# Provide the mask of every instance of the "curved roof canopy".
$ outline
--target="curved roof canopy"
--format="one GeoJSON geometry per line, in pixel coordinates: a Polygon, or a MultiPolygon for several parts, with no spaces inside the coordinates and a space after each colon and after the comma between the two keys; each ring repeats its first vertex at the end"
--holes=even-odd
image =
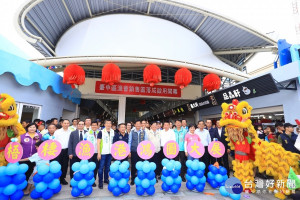
{"type": "Polygon", "coordinates": [[[44,55],[48,57],[56,56],[55,51],[56,46],[64,33],[71,27],[83,20],[99,16],[110,14],[118,14],[122,13],[131,14],[147,15],[168,20],[178,24],[193,32],[206,42],[215,54],[223,61],[232,66],[238,67],[250,56],[256,52],[265,51],[276,51],[276,42],[262,34],[245,26],[228,19],[221,16],[199,8],[173,1],[165,0],[33,0],[23,6],[18,16],[18,23],[22,33],[30,43],[44,55]]]}

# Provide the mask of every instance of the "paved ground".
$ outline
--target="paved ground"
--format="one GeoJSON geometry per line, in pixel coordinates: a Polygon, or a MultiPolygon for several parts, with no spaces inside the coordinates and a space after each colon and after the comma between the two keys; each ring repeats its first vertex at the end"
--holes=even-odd
{"type": "MultiPolygon", "coordinates": [[[[135,192],[135,186],[131,186],[131,189],[129,193],[125,195],[119,197],[115,197],[109,192],[107,188],[107,184],[104,184],[104,188],[101,190],[97,188],[99,187],[93,188],[93,192],[90,196],[79,198],[82,199],[98,199],[102,200],[121,199],[133,200],[137,199],[158,200],[156,199],[173,200],[191,200],[189,199],[198,200],[228,200],[232,199],[228,197],[224,197],[220,195],[217,189],[211,188],[207,182],[204,192],[210,193],[214,193],[214,195],[206,195],[203,193],[197,193],[190,191],[185,187],[185,183],[182,183],[182,186],[177,194],[169,194],[162,191],[161,186],[162,182],[160,180],[155,186],[156,190],[155,195],[151,196],[144,197],[138,196],[135,192]]],[[[248,194],[248,196],[243,193],[241,199],[244,200],[248,199],[251,200],[262,200],[260,199],[267,200],[276,199],[273,194],[248,194]]],[[[51,198],[54,199],[76,199],[71,196],[71,189],[68,185],[62,187],[62,191],[51,198]]],[[[28,196],[23,198],[23,199],[27,200],[32,199],[28,196]]]]}

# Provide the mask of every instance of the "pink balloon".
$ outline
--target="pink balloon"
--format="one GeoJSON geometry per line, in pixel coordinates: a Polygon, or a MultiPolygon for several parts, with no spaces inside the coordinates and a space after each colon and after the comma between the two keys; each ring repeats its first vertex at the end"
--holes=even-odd
{"type": "Polygon", "coordinates": [[[57,157],[60,153],[62,148],[60,142],[59,142],[55,140],[46,140],[40,145],[38,149],[38,153],[39,157],[43,159],[44,160],[51,160],[57,157]]]}
{"type": "Polygon", "coordinates": [[[179,146],[177,142],[173,140],[172,140],[170,141],[169,141],[164,145],[163,152],[166,157],[170,159],[172,159],[176,157],[178,155],[179,151],[179,146]]]}
{"type": "Polygon", "coordinates": [[[94,154],[94,146],[90,141],[84,140],[80,142],[77,145],[75,150],[77,157],[81,159],[82,160],[87,160],[91,158],[94,154]]]}
{"type": "Polygon", "coordinates": [[[140,158],[147,160],[148,159],[152,158],[155,152],[155,147],[152,142],[148,141],[144,141],[140,143],[137,148],[137,152],[140,158]]]}
{"type": "Polygon", "coordinates": [[[189,142],[189,143],[187,147],[188,153],[191,157],[196,158],[200,158],[204,155],[205,151],[205,149],[201,142],[197,141],[193,141],[189,142]]]}
{"type": "Polygon", "coordinates": [[[222,142],[218,141],[214,141],[210,143],[208,147],[209,154],[214,157],[217,158],[219,158],[223,156],[225,152],[225,147],[222,142]]]}
{"type": "Polygon", "coordinates": [[[7,144],[5,148],[5,159],[10,163],[15,163],[17,162],[22,158],[23,154],[23,149],[20,143],[16,142],[11,142],[7,144]]]}
{"type": "Polygon", "coordinates": [[[122,160],[124,159],[129,155],[130,151],[129,146],[126,142],[122,141],[118,141],[114,143],[111,148],[111,153],[113,157],[117,160],[122,160]]]}

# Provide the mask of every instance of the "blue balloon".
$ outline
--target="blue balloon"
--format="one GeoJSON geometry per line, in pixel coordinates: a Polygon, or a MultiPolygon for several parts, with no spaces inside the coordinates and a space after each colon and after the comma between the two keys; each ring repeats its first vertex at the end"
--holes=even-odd
{"type": "Polygon", "coordinates": [[[122,193],[128,193],[130,190],[130,185],[128,184],[127,183],[123,189],[122,187],[122,193]]]}
{"type": "Polygon", "coordinates": [[[166,182],[166,179],[167,177],[163,175],[161,177],[162,182],[166,182]]]}
{"type": "Polygon", "coordinates": [[[109,176],[112,178],[114,178],[115,172],[113,172],[109,171],[109,176]]]}
{"type": "Polygon", "coordinates": [[[83,178],[80,182],[79,180],[78,187],[81,191],[82,190],[86,188],[87,186],[87,181],[84,179],[83,178]]]}
{"type": "Polygon", "coordinates": [[[81,160],[80,163],[80,165],[88,164],[89,163],[88,160],[81,160]]]}
{"type": "Polygon", "coordinates": [[[231,200],[239,200],[241,198],[241,194],[235,194],[229,193],[229,197],[233,199],[231,200]]]}
{"type": "Polygon", "coordinates": [[[113,191],[113,187],[109,184],[108,187],[108,189],[111,193],[113,191]]]}
{"type": "Polygon", "coordinates": [[[216,188],[218,187],[218,183],[214,180],[211,180],[210,183],[211,187],[216,188]]]}
{"type": "Polygon", "coordinates": [[[153,195],[155,192],[155,187],[153,186],[148,186],[150,187],[146,189],[146,193],[149,195],[153,195]]]}
{"type": "Polygon", "coordinates": [[[73,187],[77,187],[78,186],[78,182],[74,180],[76,179],[72,178],[70,182],[70,185],[73,187]]]}
{"type": "Polygon", "coordinates": [[[179,184],[180,185],[182,181],[182,179],[179,175],[176,179],[174,179],[175,184],[179,184]]]}
{"type": "Polygon", "coordinates": [[[60,192],[62,188],[62,186],[60,184],[57,188],[53,189],[53,193],[56,194],[60,192]]]}
{"type": "Polygon", "coordinates": [[[87,164],[82,164],[84,165],[81,165],[80,169],[80,173],[85,174],[87,174],[89,172],[89,168],[87,164]]]}
{"type": "Polygon", "coordinates": [[[83,194],[86,196],[89,196],[91,194],[93,190],[92,186],[88,186],[83,190],[83,194]]]}
{"type": "Polygon", "coordinates": [[[118,166],[116,163],[114,163],[110,165],[110,171],[113,172],[117,172],[119,167],[118,166]]]}
{"type": "Polygon", "coordinates": [[[216,174],[215,176],[215,180],[219,183],[223,182],[223,176],[220,174],[216,174]]]}
{"type": "Polygon", "coordinates": [[[81,190],[77,187],[73,187],[71,193],[71,194],[73,197],[77,197],[81,194],[81,190]]]}
{"type": "Polygon", "coordinates": [[[143,179],[141,183],[142,187],[145,189],[149,188],[150,184],[150,181],[147,179],[143,179]]]}
{"type": "Polygon", "coordinates": [[[204,171],[206,167],[204,163],[203,162],[199,162],[199,169],[203,171],[203,169],[204,171]]]}
{"type": "Polygon", "coordinates": [[[72,170],[75,172],[80,170],[80,166],[81,166],[79,162],[75,162],[72,166],[72,170]]]}
{"type": "Polygon", "coordinates": [[[47,183],[53,182],[52,181],[54,178],[54,174],[53,173],[50,173],[46,174],[43,178],[43,180],[46,184],[47,183]]]}
{"type": "Polygon", "coordinates": [[[137,175],[140,180],[142,180],[146,178],[146,173],[145,173],[141,170],[137,172],[137,175]]]}
{"type": "Polygon", "coordinates": [[[197,186],[195,187],[198,192],[203,192],[205,185],[206,184],[197,184],[199,185],[195,185],[197,186]]]}
{"type": "Polygon", "coordinates": [[[208,167],[208,168],[210,172],[213,166],[211,163],[208,167]]]}
{"type": "Polygon", "coordinates": [[[221,186],[225,186],[225,181],[221,182],[218,182],[218,186],[220,187],[221,186]]]}
{"type": "Polygon", "coordinates": [[[166,179],[166,181],[165,181],[167,185],[171,186],[172,184],[173,186],[174,181],[172,177],[170,176],[169,175],[166,179]]]}
{"type": "Polygon", "coordinates": [[[166,170],[168,169],[163,169],[162,171],[162,175],[164,175],[166,177],[170,175],[170,171],[166,170]]]}
{"type": "Polygon", "coordinates": [[[121,189],[125,187],[127,183],[126,179],[123,178],[119,180],[118,185],[121,189]]]}
{"type": "Polygon", "coordinates": [[[51,198],[53,195],[54,194],[52,190],[50,189],[45,190],[42,194],[42,198],[46,200],[51,198]]]}
{"type": "Polygon", "coordinates": [[[152,178],[154,179],[150,180],[150,185],[155,185],[156,183],[156,178],[152,178]]]}
{"type": "Polygon", "coordinates": [[[129,170],[125,171],[122,175],[122,177],[126,179],[130,177],[130,171],[129,170]]]}
{"type": "Polygon", "coordinates": [[[89,162],[88,165],[90,171],[91,171],[95,170],[96,166],[97,165],[93,162],[89,162]]]}
{"type": "Polygon", "coordinates": [[[19,166],[18,168],[18,165],[14,164],[7,166],[5,170],[6,175],[13,176],[11,175],[17,174],[19,166]]]}
{"type": "Polygon", "coordinates": [[[145,163],[143,166],[143,168],[142,168],[144,173],[149,173],[151,169],[150,164],[145,163]]]}
{"type": "Polygon", "coordinates": [[[196,162],[192,162],[191,166],[192,170],[197,171],[199,168],[199,164],[196,162]]]}
{"type": "Polygon", "coordinates": [[[168,171],[172,171],[174,168],[174,166],[172,162],[168,162],[166,165],[166,168],[168,171]]]}
{"type": "Polygon", "coordinates": [[[55,160],[50,162],[50,166],[53,165],[59,164],[59,162],[55,160]]]}
{"type": "Polygon", "coordinates": [[[114,196],[119,196],[122,192],[122,190],[118,187],[114,187],[116,188],[113,188],[112,192],[114,196]]]}
{"type": "Polygon", "coordinates": [[[18,174],[22,174],[27,172],[28,168],[28,165],[26,164],[20,164],[18,170],[18,174]]]}
{"type": "Polygon", "coordinates": [[[192,160],[187,160],[186,162],[186,166],[189,168],[191,168],[192,162],[193,164],[192,160]]]}
{"type": "Polygon", "coordinates": [[[48,185],[49,188],[51,189],[55,189],[60,185],[60,181],[57,179],[55,179],[51,181],[48,185]]]}
{"type": "Polygon", "coordinates": [[[95,178],[90,179],[92,180],[87,181],[88,186],[89,185],[93,185],[95,182],[95,178]]]}
{"type": "Polygon", "coordinates": [[[177,178],[179,176],[179,172],[177,170],[173,170],[173,172],[172,170],[170,174],[173,179],[177,178]]]}
{"type": "Polygon", "coordinates": [[[194,176],[192,176],[191,179],[192,184],[196,185],[200,182],[199,181],[198,177],[194,176]]]}
{"type": "Polygon", "coordinates": [[[175,164],[175,170],[180,170],[181,168],[181,163],[178,161],[176,161],[175,164]]]}
{"type": "Polygon", "coordinates": [[[162,190],[165,191],[169,191],[170,190],[170,186],[168,185],[164,182],[163,182],[161,186],[162,190]]]}
{"type": "Polygon", "coordinates": [[[128,169],[130,165],[128,161],[124,161],[121,163],[127,166],[127,170],[128,169]]]}
{"type": "Polygon", "coordinates": [[[41,197],[41,193],[37,192],[35,188],[30,194],[30,197],[33,199],[39,199],[41,197]]]}
{"type": "Polygon", "coordinates": [[[202,178],[204,175],[204,174],[202,170],[198,170],[195,174],[198,178],[202,178]]]}
{"type": "Polygon", "coordinates": [[[37,173],[41,175],[44,175],[48,173],[50,169],[49,170],[49,166],[45,164],[42,164],[38,166],[37,169],[37,173]]]}
{"type": "Polygon", "coordinates": [[[161,163],[164,167],[168,164],[166,163],[169,163],[169,160],[165,158],[161,161],[161,163]]]}
{"type": "Polygon", "coordinates": [[[51,173],[56,174],[54,173],[58,173],[61,169],[61,165],[59,163],[55,163],[55,164],[50,165],[50,169],[49,169],[51,173]]]}
{"type": "Polygon", "coordinates": [[[186,184],[187,189],[192,190],[195,188],[194,183],[193,185],[191,181],[187,181],[186,184]]]}
{"type": "Polygon", "coordinates": [[[118,165],[122,164],[121,163],[120,160],[116,160],[114,163],[118,165]]]}
{"type": "Polygon", "coordinates": [[[84,175],[84,179],[86,179],[88,181],[92,179],[93,177],[94,179],[94,171],[90,171],[84,175]]]}
{"type": "Polygon", "coordinates": [[[41,193],[45,191],[47,188],[47,184],[43,182],[38,182],[40,183],[37,183],[35,188],[37,192],[41,193]]]}
{"type": "Polygon", "coordinates": [[[227,175],[227,169],[224,167],[220,166],[219,171],[220,174],[223,175],[227,175]]]}
{"type": "Polygon", "coordinates": [[[23,183],[24,180],[26,180],[26,175],[24,174],[16,174],[12,179],[13,182],[12,183],[16,185],[18,185],[22,183],[23,183]]]}
{"type": "Polygon", "coordinates": [[[155,172],[154,171],[150,171],[147,175],[147,179],[150,180],[154,179],[155,177],[155,172]]]}
{"type": "Polygon", "coordinates": [[[203,177],[199,179],[199,183],[205,184],[206,180],[206,177],[204,175],[203,177]]]}
{"type": "Polygon", "coordinates": [[[174,184],[170,187],[172,188],[170,188],[173,193],[177,193],[179,189],[178,185],[176,184],[174,184]]]}
{"type": "Polygon", "coordinates": [[[17,185],[17,190],[21,190],[25,189],[27,185],[27,181],[25,179],[21,184],[17,185]]]}
{"type": "Polygon", "coordinates": [[[226,197],[229,196],[229,192],[226,190],[225,186],[221,186],[219,189],[219,191],[221,195],[226,197]]]}
{"type": "Polygon", "coordinates": [[[153,172],[156,168],[156,164],[154,162],[150,162],[150,167],[153,172]]]}
{"type": "Polygon", "coordinates": [[[3,194],[7,195],[8,196],[9,196],[16,192],[17,188],[15,184],[10,184],[6,186],[3,190],[3,194]]]}
{"type": "Polygon", "coordinates": [[[217,167],[213,166],[212,165],[210,170],[214,175],[215,173],[215,175],[219,173],[218,171],[219,171],[217,167]]]}
{"type": "Polygon", "coordinates": [[[136,186],[140,186],[141,184],[141,178],[140,180],[137,176],[134,180],[134,181],[136,185],[136,186]]]}
{"type": "Polygon", "coordinates": [[[60,172],[54,173],[54,178],[60,178],[61,174],[62,176],[62,171],[58,171],[60,172]]]}
{"type": "Polygon", "coordinates": [[[228,175],[226,174],[227,175],[223,175],[223,181],[226,181],[228,179],[228,175]]]}
{"type": "Polygon", "coordinates": [[[191,180],[191,176],[190,176],[187,174],[186,173],[185,177],[187,181],[190,181],[191,180]]]}
{"type": "Polygon", "coordinates": [[[117,186],[118,185],[118,181],[117,181],[113,178],[111,179],[110,179],[109,183],[113,188],[117,186]]]}
{"type": "Polygon", "coordinates": [[[136,169],[138,170],[142,170],[143,168],[143,162],[139,161],[136,163],[136,169]]]}
{"type": "Polygon", "coordinates": [[[1,179],[0,183],[0,187],[4,187],[8,185],[12,182],[12,177],[10,176],[4,175],[6,176],[2,176],[1,179]]]}
{"type": "Polygon", "coordinates": [[[36,173],[33,177],[33,181],[36,183],[42,182],[43,181],[43,177],[45,177],[41,175],[37,173],[37,175],[36,173]]]}
{"type": "Polygon", "coordinates": [[[15,200],[21,200],[24,195],[24,192],[21,190],[17,190],[14,194],[10,196],[10,199],[15,200]]]}
{"type": "Polygon", "coordinates": [[[137,186],[136,189],[136,194],[141,196],[142,195],[144,194],[145,190],[142,186],[137,186]]]}
{"type": "Polygon", "coordinates": [[[6,166],[1,166],[0,169],[0,177],[4,176],[5,174],[6,176],[6,171],[5,173],[6,169],[6,166]]]}
{"type": "Polygon", "coordinates": [[[215,179],[215,175],[211,172],[208,172],[207,175],[208,179],[214,180],[215,179]]]}
{"type": "Polygon", "coordinates": [[[76,172],[73,176],[75,181],[79,181],[83,179],[84,177],[80,172],[76,172]]]}
{"type": "Polygon", "coordinates": [[[127,165],[122,163],[119,167],[119,171],[122,173],[125,173],[128,169],[127,165]]]}

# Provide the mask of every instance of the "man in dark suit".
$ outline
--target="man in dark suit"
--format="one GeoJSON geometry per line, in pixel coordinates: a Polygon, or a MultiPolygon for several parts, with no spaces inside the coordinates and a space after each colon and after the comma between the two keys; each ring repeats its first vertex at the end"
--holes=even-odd
{"type": "MultiPolygon", "coordinates": [[[[215,136],[217,132],[217,129],[212,127],[212,120],[208,119],[207,119],[205,124],[206,126],[207,131],[208,129],[212,142],[213,140],[213,139],[215,136]]],[[[216,163],[215,162],[215,160],[209,153],[207,159],[208,159],[207,163],[212,164],[216,163]]]]}
{"type": "Polygon", "coordinates": [[[84,129],[84,122],[80,120],[77,126],[77,130],[71,132],[69,141],[68,146],[68,153],[70,161],[70,176],[71,180],[73,177],[73,173],[74,173],[72,169],[72,165],[76,162],[80,162],[80,160],[76,155],[75,149],[77,144],[84,139],[84,136],[86,132],[84,129]]]}
{"type": "Polygon", "coordinates": [[[227,174],[229,177],[230,171],[229,171],[228,154],[230,153],[230,149],[228,145],[228,141],[224,140],[226,139],[225,132],[225,128],[220,126],[220,121],[217,121],[216,123],[216,127],[213,138],[217,138],[218,141],[222,142],[225,147],[225,151],[224,155],[220,158],[217,159],[221,166],[224,166],[227,170],[227,174]]]}

